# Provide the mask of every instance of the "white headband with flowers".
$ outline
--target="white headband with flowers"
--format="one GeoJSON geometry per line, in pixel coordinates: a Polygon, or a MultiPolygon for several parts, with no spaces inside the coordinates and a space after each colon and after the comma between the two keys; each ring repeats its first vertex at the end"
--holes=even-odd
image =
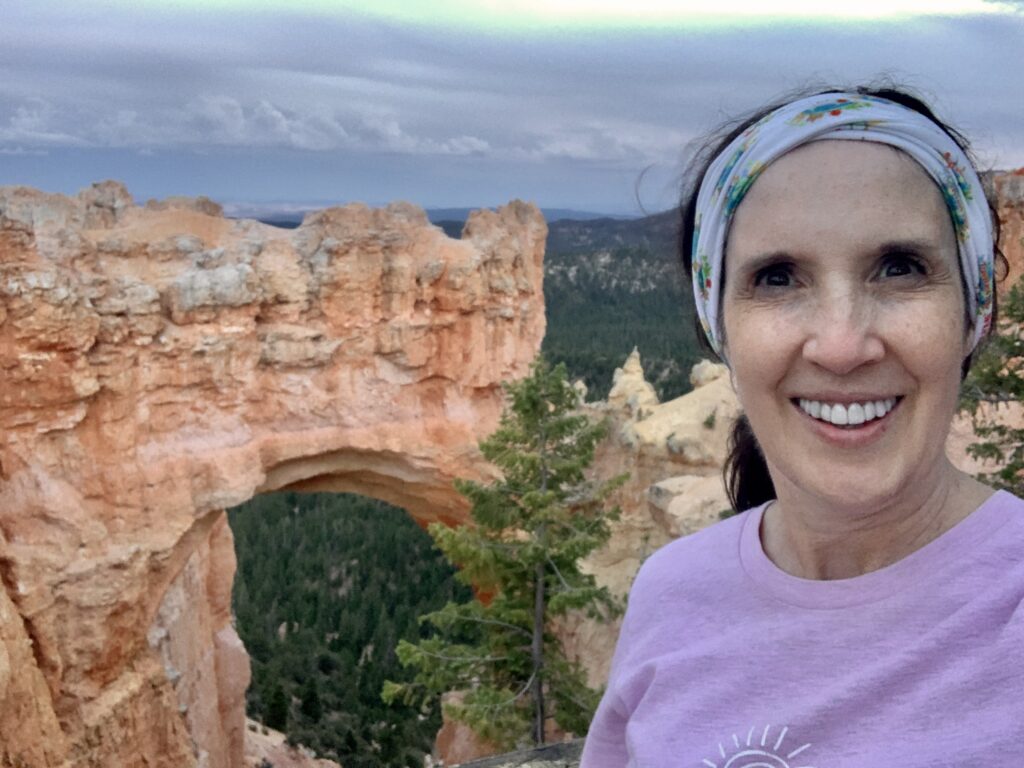
{"type": "Polygon", "coordinates": [[[994,255],[990,214],[979,177],[960,147],[939,127],[923,115],[888,99],[851,93],[827,93],[799,99],[769,113],[738,136],[713,161],[705,174],[698,194],[692,250],[692,269],[694,296],[701,323],[711,345],[724,360],[719,324],[723,256],[726,237],[735,210],[759,174],[773,161],[797,146],[824,139],[845,139],[883,143],[899,148],[919,163],[936,182],[948,206],[957,237],[960,262],[968,289],[968,306],[973,325],[973,349],[990,328],[993,304],[993,273],[994,255]]]}

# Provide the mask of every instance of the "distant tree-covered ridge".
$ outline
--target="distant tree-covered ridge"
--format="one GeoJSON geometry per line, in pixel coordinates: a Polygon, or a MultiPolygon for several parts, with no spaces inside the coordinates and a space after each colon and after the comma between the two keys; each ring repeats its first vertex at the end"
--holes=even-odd
{"type": "Polygon", "coordinates": [[[585,381],[589,400],[605,398],[610,388],[613,373],[635,346],[639,349],[646,376],[663,402],[689,392],[689,370],[702,356],[694,333],[692,293],[684,284],[677,254],[674,211],[637,220],[558,221],[550,224],[546,251],[544,291],[548,326],[541,350],[550,361],[565,363],[571,378],[585,381]]]}
{"type": "Polygon", "coordinates": [[[430,633],[421,629],[416,619],[451,600],[466,601],[472,592],[454,580],[453,571],[428,536],[405,512],[377,501],[351,495],[278,493],[262,495],[228,512],[235,537],[238,567],[232,603],[239,633],[251,657],[253,677],[247,696],[248,714],[348,768],[375,768],[387,766],[418,768],[431,749],[441,720],[436,697],[421,708],[386,706],[379,697],[384,680],[408,680],[413,676],[399,665],[394,651],[399,639],[418,640],[430,633]]]}

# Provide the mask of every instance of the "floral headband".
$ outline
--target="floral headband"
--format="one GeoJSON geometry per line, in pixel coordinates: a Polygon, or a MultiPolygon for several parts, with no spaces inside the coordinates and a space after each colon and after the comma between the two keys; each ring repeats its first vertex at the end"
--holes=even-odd
{"type": "Polygon", "coordinates": [[[888,99],[851,93],[825,93],[794,101],[769,113],[738,136],[713,160],[704,177],[698,195],[692,253],[694,298],[703,328],[712,347],[723,359],[719,323],[724,243],[734,212],[760,173],[775,160],[797,146],[824,139],[843,139],[877,142],[897,147],[916,161],[935,180],[948,206],[957,237],[961,269],[969,288],[968,303],[973,325],[973,349],[989,330],[992,316],[994,255],[990,214],[979,177],[960,147],[942,130],[923,115],[888,99]]]}

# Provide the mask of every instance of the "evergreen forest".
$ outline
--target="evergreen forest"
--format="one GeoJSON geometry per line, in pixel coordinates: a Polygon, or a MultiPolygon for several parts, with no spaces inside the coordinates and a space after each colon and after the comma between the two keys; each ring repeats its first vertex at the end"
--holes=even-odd
{"type": "Polygon", "coordinates": [[[678,257],[677,212],[670,211],[639,219],[558,220],[550,223],[546,248],[544,292],[548,326],[541,350],[552,363],[564,362],[571,380],[582,379],[587,386],[589,400],[606,398],[615,369],[621,366],[634,346],[639,350],[646,375],[663,402],[689,392],[689,371],[696,362],[710,354],[698,348],[691,288],[684,281],[678,257]]]}
{"type": "Polygon", "coordinates": [[[449,600],[464,602],[472,596],[470,590],[453,579],[453,570],[425,532],[404,511],[368,498],[344,494],[300,494],[285,492],[258,496],[229,512],[238,561],[233,600],[237,629],[251,657],[253,677],[247,697],[248,715],[348,768],[421,766],[442,721],[436,701],[424,712],[400,705],[385,706],[380,696],[384,680],[412,680],[412,673],[399,665],[394,651],[399,639],[418,640],[423,636],[416,617],[442,607],[449,600]]]}
{"type": "Polygon", "coordinates": [[[572,380],[580,379],[587,385],[587,400],[603,399],[607,396],[615,369],[621,366],[632,349],[638,347],[647,380],[651,382],[663,402],[689,392],[689,371],[702,355],[694,339],[691,296],[682,291],[678,277],[645,248],[621,247],[592,259],[569,259],[553,253],[548,258],[556,262],[546,269],[544,289],[548,324],[542,349],[549,360],[564,363],[572,380]]]}

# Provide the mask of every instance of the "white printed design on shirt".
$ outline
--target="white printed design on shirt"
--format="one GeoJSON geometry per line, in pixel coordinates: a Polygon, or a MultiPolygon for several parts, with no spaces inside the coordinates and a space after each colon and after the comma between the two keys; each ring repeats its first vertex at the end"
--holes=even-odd
{"type": "Polygon", "coordinates": [[[734,746],[728,750],[720,741],[718,748],[720,759],[725,762],[717,762],[707,758],[702,761],[702,767],[715,768],[815,768],[805,762],[807,749],[811,747],[810,743],[797,745],[791,737],[789,746],[784,745],[788,731],[788,726],[783,727],[777,736],[770,736],[772,725],[765,725],[763,730],[759,735],[754,733],[757,726],[751,726],[744,741],[734,733],[731,737],[734,746]]]}

